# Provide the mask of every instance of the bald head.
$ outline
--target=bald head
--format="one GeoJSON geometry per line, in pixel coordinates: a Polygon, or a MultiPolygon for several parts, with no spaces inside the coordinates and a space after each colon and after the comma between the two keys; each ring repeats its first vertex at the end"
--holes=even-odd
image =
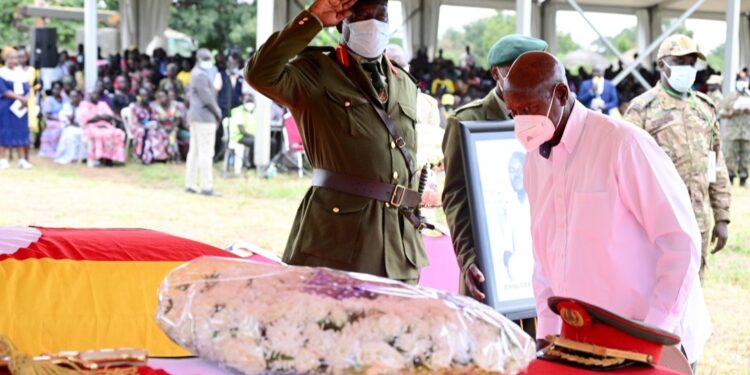
{"type": "Polygon", "coordinates": [[[574,101],[569,93],[565,71],[563,64],[552,55],[546,52],[528,52],[521,55],[513,64],[504,80],[503,86],[504,96],[507,108],[514,117],[529,115],[539,115],[548,117],[556,127],[555,133],[551,143],[556,146],[561,136],[574,101]]]}
{"type": "Polygon", "coordinates": [[[547,93],[547,97],[556,86],[563,86],[567,87],[567,82],[564,65],[552,55],[546,52],[536,51],[521,54],[515,61],[509,69],[504,81],[503,89],[505,93],[516,92],[529,93],[533,94],[542,93],[547,93]]]}

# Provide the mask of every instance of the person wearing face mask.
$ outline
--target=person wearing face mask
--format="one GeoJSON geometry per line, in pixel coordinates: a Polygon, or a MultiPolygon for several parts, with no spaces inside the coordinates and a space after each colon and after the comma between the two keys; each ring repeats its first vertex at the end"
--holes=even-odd
{"type": "Polygon", "coordinates": [[[700,272],[702,280],[706,265],[709,243],[716,241],[712,254],[725,248],[728,236],[729,211],[731,196],[728,174],[721,148],[719,119],[713,100],[701,92],[692,90],[697,72],[695,65],[698,58],[705,60],[695,41],[684,35],[676,34],[664,40],[657,53],[657,63],[662,76],[654,88],[633,99],[624,116],[626,120],[649,132],[672,160],[688,188],[702,237],[702,258],[700,272]],[[714,223],[713,232],[711,226],[712,218],[714,223]]]}
{"type": "Polygon", "coordinates": [[[254,96],[249,93],[243,94],[243,103],[232,109],[229,126],[229,148],[234,149],[235,153],[234,170],[235,175],[240,175],[244,164],[252,165],[251,155],[254,155],[254,139],[256,131],[255,109],[254,96]]]}
{"type": "Polygon", "coordinates": [[[739,175],[739,183],[741,187],[747,187],[748,171],[750,168],[750,92],[748,88],[749,78],[738,76],[736,83],[736,89],[723,101],[722,106],[721,117],[727,119],[724,131],[726,155],[726,163],[730,180],[730,185],[733,185],[735,177],[739,175]]]}
{"type": "Polygon", "coordinates": [[[245,80],[260,93],[289,108],[300,131],[306,154],[314,169],[312,185],[299,207],[283,257],[285,262],[296,265],[319,266],[371,274],[415,284],[418,280],[420,269],[428,263],[419,229],[423,224],[414,212],[419,202],[416,156],[417,85],[409,73],[383,54],[389,41],[388,0],[317,0],[280,31],[273,34],[248,61],[245,68],[245,80]],[[341,42],[338,48],[307,46],[323,28],[334,26],[341,29],[341,42]]]}
{"type": "Polygon", "coordinates": [[[187,93],[189,103],[188,118],[190,137],[190,143],[186,165],[185,192],[190,193],[197,193],[199,181],[201,194],[211,196],[219,195],[213,190],[212,162],[215,150],[216,132],[222,118],[222,114],[217,102],[215,92],[211,84],[210,72],[213,67],[210,50],[200,49],[196,53],[197,63],[191,72],[191,78],[187,93]]]}
{"type": "Polygon", "coordinates": [[[545,345],[544,337],[560,333],[561,320],[547,305],[548,297],[561,295],[586,301],[628,318],[642,322],[678,335],[689,362],[696,363],[712,330],[698,277],[701,238],[687,189],[673,163],[648,133],[626,122],[590,110],[574,98],[568,86],[563,65],[551,54],[544,52],[527,52],[516,59],[503,83],[505,103],[514,120],[516,137],[528,152],[524,167],[524,183],[531,210],[531,228],[534,258],[533,282],[538,318],[536,337],[540,347],[545,345]]]}
{"type": "MultiPolygon", "coordinates": [[[[491,74],[497,83],[495,88],[485,97],[457,109],[453,116],[448,118],[442,145],[444,155],[445,177],[445,184],[442,201],[461,273],[460,290],[462,294],[471,296],[482,301],[485,297],[480,287],[484,280],[484,275],[476,264],[476,255],[464,167],[463,154],[460,135],[460,121],[501,121],[509,119],[503,96],[502,85],[503,79],[511,65],[520,54],[530,51],[545,51],[548,46],[545,41],[521,35],[508,35],[498,40],[490,50],[488,56],[488,63],[491,68],[491,74]]],[[[526,327],[533,330],[533,322],[527,322],[526,327]]]]}

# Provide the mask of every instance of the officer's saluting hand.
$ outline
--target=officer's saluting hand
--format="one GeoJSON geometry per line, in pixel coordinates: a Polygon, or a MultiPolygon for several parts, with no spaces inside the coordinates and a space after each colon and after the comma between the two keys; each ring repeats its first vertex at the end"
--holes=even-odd
{"type": "Polygon", "coordinates": [[[309,11],[319,19],[323,23],[324,27],[331,27],[337,25],[352,14],[350,9],[358,0],[318,0],[310,7],[309,11]]]}

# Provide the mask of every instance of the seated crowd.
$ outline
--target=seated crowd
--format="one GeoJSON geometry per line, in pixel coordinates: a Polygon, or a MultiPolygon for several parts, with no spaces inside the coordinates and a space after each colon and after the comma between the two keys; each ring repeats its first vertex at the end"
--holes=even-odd
{"type": "MultiPolygon", "coordinates": [[[[61,164],[85,161],[90,167],[120,165],[131,159],[147,165],[154,162],[185,161],[189,146],[189,125],[186,120],[189,100],[186,94],[196,57],[167,56],[163,49],[157,49],[151,57],[133,50],[98,60],[98,80],[93,90],[83,92],[83,55],[69,57],[66,51],[60,51],[58,67],[35,69],[29,66],[28,53],[22,48],[14,49],[6,48],[0,60],[0,66],[7,66],[5,59],[12,53],[17,55],[20,67],[30,71],[28,82],[32,89],[27,92],[30,145],[38,148],[38,155],[61,164]]],[[[215,56],[216,63],[211,73],[217,101],[225,117],[229,117],[233,108],[243,107],[243,94],[251,93],[241,76],[242,57],[236,53],[226,56],[220,53],[215,56]]],[[[29,156],[9,153],[9,157],[27,161],[29,156]]],[[[1,110],[10,112],[9,107],[1,110]]]]}

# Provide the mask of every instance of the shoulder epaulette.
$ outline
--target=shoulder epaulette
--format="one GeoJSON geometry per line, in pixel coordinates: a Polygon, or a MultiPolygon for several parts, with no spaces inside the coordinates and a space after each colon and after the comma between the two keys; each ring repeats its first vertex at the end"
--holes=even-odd
{"type": "Polygon", "coordinates": [[[299,54],[314,53],[327,53],[325,52],[331,53],[335,53],[335,48],[328,46],[308,46],[299,54]]]}
{"type": "Polygon", "coordinates": [[[482,107],[482,99],[477,99],[455,110],[455,114],[457,114],[464,110],[472,108],[482,107]]]}
{"type": "Polygon", "coordinates": [[[694,92],[698,98],[702,99],[705,102],[710,105],[711,108],[716,109],[716,104],[715,104],[713,99],[712,99],[707,95],[699,91],[694,91],[694,92]]]}
{"type": "Polygon", "coordinates": [[[656,97],[656,94],[653,89],[645,92],[632,100],[628,109],[628,110],[632,109],[633,110],[639,111],[649,106],[651,102],[653,102],[656,97]]]}

